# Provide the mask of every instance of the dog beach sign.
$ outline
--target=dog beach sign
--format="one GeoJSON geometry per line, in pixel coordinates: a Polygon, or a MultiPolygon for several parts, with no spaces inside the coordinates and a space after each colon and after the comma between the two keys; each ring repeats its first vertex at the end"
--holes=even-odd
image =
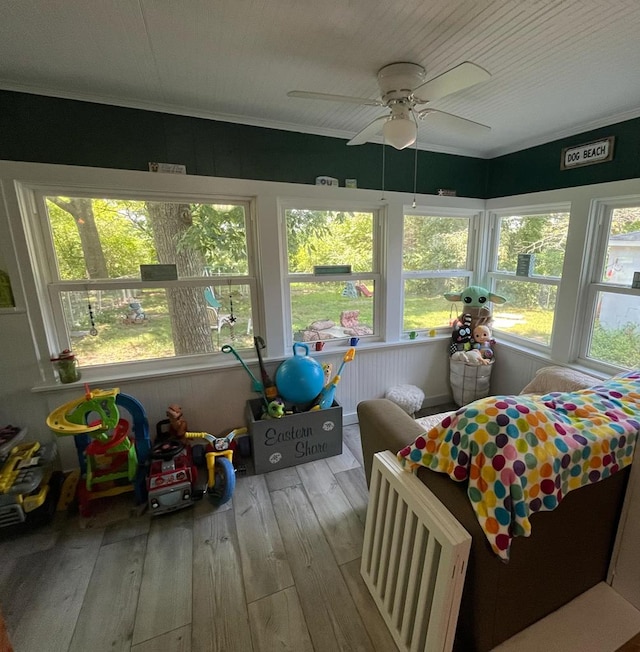
{"type": "Polygon", "coordinates": [[[606,138],[577,146],[564,148],[562,149],[561,166],[562,170],[588,165],[607,162],[613,160],[613,153],[615,137],[611,136],[606,138]]]}

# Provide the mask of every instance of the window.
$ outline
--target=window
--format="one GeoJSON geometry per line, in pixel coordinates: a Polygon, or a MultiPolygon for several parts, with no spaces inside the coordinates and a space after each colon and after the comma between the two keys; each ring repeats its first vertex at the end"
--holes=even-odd
{"type": "Polygon", "coordinates": [[[376,334],[376,291],[381,277],[377,269],[377,210],[332,210],[297,207],[285,209],[288,297],[293,341],[309,342],[345,339],[351,336],[365,337],[376,334]],[[346,271],[345,266],[350,266],[351,272],[346,271]]]}
{"type": "Polygon", "coordinates": [[[556,300],[561,280],[569,221],[569,212],[557,208],[553,210],[534,209],[526,213],[495,214],[492,223],[494,230],[493,250],[488,277],[492,280],[492,291],[507,298],[507,303],[493,309],[493,329],[526,339],[533,343],[544,346],[551,346],[556,300]]]}
{"type": "Polygon", "coordinates": [[[630,205],[602,205],[598,208],[596,231],[597,253],[594,257],[588,296],[588,327],[584,330],[586,334],[584,349],[587,358],[618,367],[629,368],[640,366],[640,289],[632,289],[634,272],[640,272],[640,200],[630,205]]]}
{"type": "Polygon", "coordinates": [[[227,342],[238,348],[251,348],[257,287],[253,269],[252,239],[249,227],[251,206],[249,201],[166,199],[73,193],[69,195],[57,189],[53,192],[37,192],[36,202],[43,217],[32,229],[32,259],[41,267],[36,275],[41,281],[40,299],[48,304],[44,314],[50,314],[49,343],[52,353],[69,347],[76,353],[83,367],[128,362],[136,362],[215,353],[227,342]]]}
{"type": "Polygon", "coordinates": [[[474,217],[470,215],[459,215],[451,216],[423,214],[414,211],[404,216],[403,242],[403,289],[404,293],[403,330],[412,331],[419,329],[450,328],[452,304],[443,297],[446,292],[456,292],[471,284],[473,266],[471,262],[474,246],[471,227],[474,217]]]}

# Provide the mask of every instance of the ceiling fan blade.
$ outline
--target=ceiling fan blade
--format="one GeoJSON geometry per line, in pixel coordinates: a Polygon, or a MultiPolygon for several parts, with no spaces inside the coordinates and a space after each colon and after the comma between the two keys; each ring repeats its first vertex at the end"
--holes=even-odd
{"type": "Polygon", "coordinates": [[[331,101],[336,101],[369,106],[385,106],[381,101],[374,99],[331,94],[314,92],[300,91],[294,90],[287,93],[287,97],[293,97],[307,99],[315,99],[331,101]]]}
{"type": "Polygon", "coordinates": [[[347,145],[358,145],[363,144],[369,140],[373,136],[381,131],[384,124],[389,118],[389,116],[382,116],[375,119],[365,127],[349,141],[348,140],[347,145]]]}
{"type": "Polygon", "coordinates": [[[430,102],[481,82],[488,80],[491,76],[489,72],[477,65],[471,62],[464,62],[428,81],[414,89],[412,93],[418,104],[423,103],[430,102]]]}
{"type": "Polygon", "coordinates": [[[491,131],[491,127],[459,116],[438,110],[428,108],[418,112],[418,117],[422,120],[427,120],[434,125],[443,128],[447,128],[470,135],[481,135],[491,131]]]}

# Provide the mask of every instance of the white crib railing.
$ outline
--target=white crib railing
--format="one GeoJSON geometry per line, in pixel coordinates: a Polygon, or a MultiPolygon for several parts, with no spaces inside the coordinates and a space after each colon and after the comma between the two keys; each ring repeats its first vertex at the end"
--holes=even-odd
{"type": "Polygon", "coordinates": [[[471,541],[471,537],[435,496],[411,473],[404,471],[393,453],[386,451],[374,455],[361,566],[361,574],[400,651],[405,652],[448,652],[452,649],[471,541]]]}

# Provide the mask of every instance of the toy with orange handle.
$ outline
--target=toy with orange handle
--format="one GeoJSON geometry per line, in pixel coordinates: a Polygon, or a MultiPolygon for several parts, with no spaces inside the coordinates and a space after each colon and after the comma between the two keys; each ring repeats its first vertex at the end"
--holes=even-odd
{"type": "Polygon", "coordinates": [[[320,394],[316,405],[311,410],[327,409],[332,407],[334,399],[336,388],[341,378],[341,374],[345,364],[353,360],[355,356],[356,350],[354,347],[350,347],[344,355],[342,363],[339,368],[337,373],[333,378],[323,389],[320,394]]]}

